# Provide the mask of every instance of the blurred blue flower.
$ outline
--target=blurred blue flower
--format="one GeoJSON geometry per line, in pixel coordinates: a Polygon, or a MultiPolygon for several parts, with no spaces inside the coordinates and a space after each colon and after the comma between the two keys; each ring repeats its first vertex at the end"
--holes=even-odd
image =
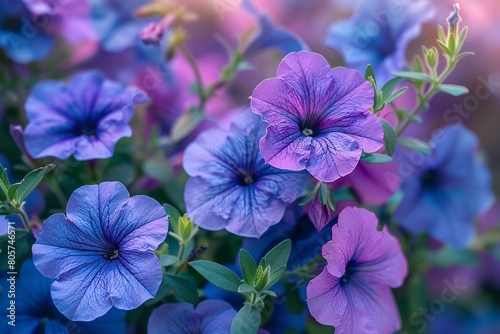
{"type": "Polygon", "coordinates": [[[266,131],[265,125],[258,116],[247,110],[235,118],[229,132],[219,129],[211,129],[201,134],[186,150],[183,161],[185,170],[191,177],[187,182],[184,196],[188,215],[202,228],[210,230],[219,230],[224,228],[237,235],[252,237],[259,237],[272,225],[278,223],[283,216],[287,205],[298,198],[308,183],[309,175],[304,172],[294,172],[277,169],[265,163],[259,151],[259,141],[266,131]]]}
{"type": "Polygon", "coordinates": [[[148,19],[134,18],[133,12],[141,6],[150,3],[146,0],[130,0],[126,1],[114,0],[105,1],[101,0],[89,0],[90,8],[90,20],[101,42],[101,46],[104,51],[111,52],[121,52],[128,48],[136,46],[142,43],[140,37],[140,32],[150,23],[155,21],[152,19],[148,19]]]}
{"type": "Polygon", "coordinates": [[[148,323],[148,334],[178,334],[182,333],[189,334],[211,334],[215,333],[222,334],[230,334],[232,321],[237,313],[230,304],[220,300],[205,300],[198,304],[195,310],[192,304],[183,302],[162,305],[153,311],[148,323]]]}
{"type": "Polygon", "coordinates": [[[26,147],[31,156],[38,158],[52,156],[64,160],[73,154],[77,160],[85,160],[109,158],[113,155],[114,146],[119,139],[131,136],[132,131],[128,123],[134,114],[134,106],[139,103],[147,102],[148,98],[146,94],[137,88],[120,84],[106,79],[102,73],[95,71],[89,71],[73,77],[68,83],[53,81],[44,81],[36,85],[31,92],[25,104],[26,111],[29,122],[25,130],[24,137],[26,147]]]}
{"type": "Polygon", "coordinates": [[[29,12],[22,1],[0,0],[0,48],[4,49],[8,57],[19,63],[28,63],[34,61],[43,59],[53,47],[55,38],[45,33],[42,28],[44,24],[35,20],[36,16],[29,12]]]}
{"type": "Polygon", "coordinates": [[[423,0],[414,1],[410,0],[399,1],[387,0],[364,0],[358,4],[356,11],[350,19],[336,22],[331,26],[325,43],[328,47],[338,50],[343,56],[347,66],[363,73],[368,64],[372,65],[378,83],[382,84],[392,78],[392,72],[402,70],[405,65],[405,54],[408,43],[419,35],[423,23],[431,19],[436,12],[427,1],[423,0]]]}
{"type": "Polygon", "coordinates": [[[411,233],[417,234],[425,232],[437,239],[456,248],[466,247],[472,240],[475,234],[474,218],[480,213],[485,211],[494,203],[494,196],[491,189],[491,175],[487,167],[477,154],[478,144],[478,139],[472,132],[460,125],[454,125],[443,128],[441,132],[433,137],[432,141],[434,145],[431,156],[422,156],[419,164],[413,164],[414,170],[412,175],[402,181],[402,190],[404,195],[394,214],[394,220],[411,233]]]}
{"type": "Polygon", "coordinates": [[[50,287],[53,280],[43,277],[36,269],[31,259],[27,259],[22,265],[16,280],[15,315],[15,327],[8,325],[10,312],[8,309],[10,305],[10,301],[15,299],[8,297],[10,275],[4,274],[0,275],[0,285],[2,288],[0,300],[0,306],[3,312],[0,318],[0,332],[4,334],[51,334],[55,333],[62,334],[71,334],[75,333],[96,334],[104,333],[117,334],[121,334],[125,333],[125,316],[126,312],[113,308],[105,315],[91,322],[72,322],[57,310],[52,300],[50,293],[50,287]]]}
{"type": "Polygon", "coordinates": [[[158,258],[153,252],[165,238],[168,231],[168,220],[164,209],[158,202],[147,196],[130,196],[126,188],[120,182],[105,182],[98,185],[84,186],[76,190],[69,199],[67,206],[67,214],[58,213],[51,216],[43,224],[37,240],[32,249],[35,266],[45,276],[57,280],[52,284],[51,292],[54,303],[60,312],[70,319],[76,321],[90,321],[104,314],[113,307],[126,310],[135,309],[148,299],[154,298],[162,279],[162,272],[158,258]]]}
{"type": "Polygon", "coordinates": [[[256,8],[250,0],[245,0],[242,7],[255,17],[258,21],[260,30],[250,42],[245,50],[244,55],[248,57],[264,50],[271,48],[275,48],[282,52],[285,55],[292,52],[297,52],[303,50],[308,50],[308,48],[304,41],[297,35],[286,29],[277,26],[270,17],[256,8]]]}

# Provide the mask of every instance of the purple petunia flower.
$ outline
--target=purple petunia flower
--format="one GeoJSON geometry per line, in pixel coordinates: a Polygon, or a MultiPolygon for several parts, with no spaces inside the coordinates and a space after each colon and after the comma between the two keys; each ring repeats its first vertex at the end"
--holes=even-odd
{"type": "Polygon", "coordinates": [[[383,130],[379,121],[369,110],[373,103],[374,94],[372,86],[358,72],[339,67],[332,69],[324,57],[318,54],[306,51],[288,54],[278,67],[277,78],[266,79],[256,87],[251,98],[251,107],[254,112],[262,116],[263,120],[268,123],[267,131],[260,143],[260,149],[265,161],[277,168],[296,171],[307,169],[318,181],[331,182],[351,173],[358,163],[362,152],[374,152],[382,147],[383,130]]]}
{"type": "Polygon", "coordinates": [[[372,64],[378,84],[382,84],[392,78],[392,72],[403,70],[405,63],[405,54],[408,43],[419,35],[423,24],[434,16],[435,12],[427,1],[403,0],[399,1],[385,0],[365,0],[358,3],[355,14],[350,19],[336,22],[331,27],[326,42],[328,47],[338,50],[343,56],[347,66],[363,72],[368,64],[372,64]]]}
{"type": "Polygon", "coordinates": [[[25,105],[29,123],[25,129],[24,136],[26,147],[31,156],[38,158],[52,156],[64,160],[73,154],[77,160],[86,160],[108,158],[112,156],[115,144],[121,138],[131,136],[132,131],[128,123],[133,115],[135,104],[147,102],[148,98],[146,94],[137,88],[130,86],[126,87],[118,83],[106,79],[99,71],[89,71],[76,76],[67,83],[52,81],[47,81],[40,83],[34,87],[25,105]]]}
{"type": "Polygon", "coordinates": [[[491,174],[486,165],[477,154],[479,144],[476,136],[464,127],[459,125],[445,127],[432,140],[434,146],[430,156],[421,156],[417,159],[409,160],[410,164],[414,160],[419,162],[410,165],[414,172],[402,182],[402,188],[404,195],[394,214],[394,220],[410,232],[416,234],[426,232],[435,238],[456,248],[464,248],[471,242],[475,234],[474,218],[480,213],[485,211],[495,202],[491,187],[491,174]]]}
{"type": "Polygon", "coordinates": [[[186,184],[185,197],[187,212],[197,225],[208,230],[219,230],[225,228],[233,234],[250,237],[259,237],[272,225],[278,223],[283,216],[287,205],[298,198],[307,185],[309,176],[305,172],[297,173],[279,170],[265,163],[258,149],[258,142],[265,132],[265,125],[260,118],[249,111],[246,111],[235,118],[228,133],[218,128],[204,132],[186,150],[183,163],[186,171],[191,177],[186,184]]]}
{"type": "Polygon", "coordinates": [[[229,334],[232,322],[236,314],[236,312],[231,305],[223,301],[217,300],[205,300],[198,304],[195,310],[191,304],[183,302],[181,303],[165,304],[154,310],[149,319],[148,326],[148,334],[179,334],[181,333],[188,334],[194,333],[199,334],[229,334]]]}
{"type": "Polygon", "coordinates": [[[381,231],[377,230],[378,221],[374,214],[364,209],[356,208],[346,208],[340,213],[338,223],[332,227],[332,240],[323,246],[322,255],[327,260],[327,264],[321,273],[307,285],[307,303],[311,314],[320,324],[335,326],[335,333],[393,333],[401,327],[401,320],[390,288],[398,287],[402,285],[408,272],[408,264],[396,238],[390,235],[386,227],[381,231]]]}
{"type": "Polygon", "coordinates": [[[114,333],[119,334],[125,333],[126,329],[125,318],[126,312],[113,308],[104,316],[90,322],[71,322],[57,310],[51,298],[50,289],[53,280],[47,278],[41,275],[35,267],[32,260],[28,259],[22,265],[19,272],[19,276],[16,277],[16,289],[15,304],[14,308],[9,305],[12,299],[8,297],[10,281],[6,280],[12,277],[6,273],[0,274],[0,306],[2,311],[0,319],[0,332],[4,334],[37,334],[41,333],[54,334],[75,334],[77,333],[88,334],[114,333]],[[11,320],[9,307],[14,310],[15,314],[16,326],[12,326],[7,323],[11,320]]]}
{"type": "Polygon", "coordinates": [[[98,185],[84,186],[76,190],[69,199],[67,206],[67,214],[54,214],[46,220],[32,249],[35,266],[43,275],[56,280],[52,285],[51,292],[54,303],[60,312],[70,319],[76,321],[90,321],[104,314],[112,307],[127,310],[134,309],[148,299],[153,298],[162,280],[162,273],[159,261],[153,252],[165,238],[168,230],[168,221],[165,211],[161,205],[153,199],[146,196],[137,196],[131,197],[125,187],[119,182],[106,182],[98,185]]]}

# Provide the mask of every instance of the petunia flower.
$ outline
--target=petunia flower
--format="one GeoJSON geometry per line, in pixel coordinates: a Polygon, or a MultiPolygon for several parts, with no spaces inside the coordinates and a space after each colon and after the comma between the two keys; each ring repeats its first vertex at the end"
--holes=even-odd
{"type": "Polygon", "coordinates": [[[339,51],[343,56],[347,66],[363,72],[368,64],[372,65],[378,83],[382,84],[391,79],[393,72],[402,70],[405,65],[405,57],[406,49],[411,40],[419,36],[423,24],[434,16],[435,11],[428,2],[424,0],[395,2],[391,0],[364,0],[358,2],[354,15],[349,19],[336,22],[332,25],[325,43],[329,47],[339,51]]]}
{"type": "Polygon", "coordinates": [[[0,293],[0,305],[3,312],[0,321],[0,332],[4,334],[26,334],[51,333],[66,334],[81,333],[90,334],[113,333],[125,333],[126,328],[125,319],[126,312],[113,308],[105,315],[91,322],[72,322],[57,310],[51,298],[50,290],[53,280],[46,278],[39,273],[35,267],[32,260],[29,259],[24,262],[20,268],[19,274],[16,278],[15,319],[15,327],[8,324],[11,319],[8,316],[11,311],[8,310],[11,298],[7,296],[9,289],[9,281],[10,275],[6,274],[0,275],[0,285],[3,289],[0,293]]]}
{"type": "Polygon", "coordinates": [[[132,133],[129,122],[133,115],[135,104],[149,101],[147,95],[137,88],[130,86],[126,87],[120,84],[106,79],[99,71],[89,71],[73,77],[68,83],[53,81],[45,81],[36,85],[31,92],[26,102],[25,107],[29,122],[24,133],[25,146],[32,157],[37,158],[51,156],[61,159],[65,159],[72,155],[78,160],[85,160],[109,158],[113,155],[114,146],[118,140],[124,137],[130,137],[132,133]]]}
{"type": "Polygon", "coordinates": [[[7,56],[16,62],[24,64],[31,62],[40,60],[46,57],[54,45],[55,37],[48,34],[29,11],[22,1],[18,1],[0,0],[0,48],[4,50],[7,56]]]}
{"type": "Polygon", "coordinates": [[[351,173],[359,162],[362,151],[375,152],[382,147],[383,131],[380,122],[369,110],[373,103],[374,94],[372,86],[356,71],[339,67],[332,69],[324,57],[318,54],[306,51],[288,54],[280,64],[277,71],[277,78],[266,79],[255,88],[251,98],[251,107],[253,112],[261,115],[264,122],[268,123],[267,131],[260,143],[260,149],[265,161],[276,168],[295,171],[307,169],[318,181],[331,182],[351,173]]]}
{"type": "Polygon", "coordinates": [[[456,248],[464,248],[471,242],[475,234],[474,218],[489,208],[495,202],[491,187],[491,174],[486,165],[477,154],[479,142],[476,136],[464,127],[460,125],[446,126],[430,141],[434,143],[431,155],[408,160],[413,173],[402,181],[402,190],[404,195],[394,214],[394,220],[411,233],[417,234],[426,232],[438,240],[456,248]]]}
{"type": "Polygon", "coordinates": [[[55,279],[50,291],[56,308],[68,318],[74,321],[90,321],[104,314],[113,306],[119,309],[129,310],[138,307],[146,300],[154,297],[162,280],[162,273],[159,260],[153,252],[165,238],[168,230],[168,221],[165,211],[161,205],[153,199],[146,196],[138,196],[130,197],[125,187],[119,182],[105,182],[98,185],[84,186],[76,190],[69,199],[67,206],[67,214],[58,213],[51,216],[43,224],[37,240],[32,249],[34,264],[41,273],[47,277],[55,279]]]}
{"type": "Polygon", "coordinates": [[[220,334],[229,334],[232,322],[237,313],[229,303],[219,300],[205,300],[198,304],[195,310],[193,305],[184,302],[180,303],[164,304],[154,310],[149,319],[148,326],[148,333],[151,334],[211,334],[215,333],[220,334]]]}
{"type": "Polygon", "coordinates": [[[306,172],[298,173],[279,170],[265,163],[259,151],[258,142],[265,132],[265,125],[258,117],[247,110],[235,118],[229,132],[219,129],[209,130],[203,133],[187,148],[184,158],[184,168],[191,177],[187,182],[184,196],[188,215],[201,227],[208,230],[219,230],[224,228],[234,234],[250,237],[259,237],[272,225],[278,223],[283,216],[287,205],[297,199],[305,188],[309,177],[306,172]]]}
{"type": "Polygon", "coordinates": [[[364,209],[358,208],[346,208],[340,213],[338,223],[332,227],[332,240],[323,246],[322,253],[327,262],[322,272],[307,285],[307,302],[310,313],[319,323],[335,327],[335,333],[395,333],[401,326],[401,320],[390,288],[401,287],[408,272],[408,265],[396,238],[390,235],[386,227],[379,231],[377,229],[378,221],[374,214],[364,209]]]}

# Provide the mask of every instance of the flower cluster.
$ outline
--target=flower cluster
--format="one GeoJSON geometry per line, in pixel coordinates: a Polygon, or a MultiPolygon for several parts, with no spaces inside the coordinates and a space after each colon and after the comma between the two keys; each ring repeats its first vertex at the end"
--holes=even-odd
{"type": "Polygon", "coordinates": [[[497,122],[496,77],[487,60],[499,58],[495,34],[484,33],[500,7],[491,2],[464,4],[462,15],[475,29],[462,27],[461,7],[455,3],[449,15],[439,3],[426,0],[277,1],[73,0],[0,0],[0,169],[0,333],[216,334],[369,333],[498,332],[498,312],[500,229],[494,191],[498,191],[496,137],[487,135],[497,122]],[[482,56],[463,71],[462,59],[475,54],[465,49],[479,50],[482,56]]]}

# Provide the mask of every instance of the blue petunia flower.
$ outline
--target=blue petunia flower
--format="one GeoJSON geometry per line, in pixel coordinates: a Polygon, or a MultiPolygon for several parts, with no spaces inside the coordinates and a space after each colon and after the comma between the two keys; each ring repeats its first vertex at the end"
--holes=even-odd
{"type": "Polygon", "coordinates": [[[272,225],[278,223],[283,216],[287,205],[297,199],[305,188],[310,177],[304,171],[299,173],[279,170],[265,163],[259,151],[259,139],[265,134],[265,125],[260,118],[247,110],[235,118],[228,133],[220,129],[213,129],[203,133],[187,148],[184,158],[184,168],[191,177],[186,184],[185,197],[187,212],[197,225],[208,230],[219,230],[224,228],[237,235],[252,237],[259,237],[272,225]]]}
{"type": "Polygon", "coordinates": [[[195,310],[193,305],[184,302],[180,303],[166,304],[162,305],[153,311],[148,323],[148,333],[151,334],[214,334],[229,334],[232,322],[236,314],[236,312],[231,305],[223,301],[217,300],[205,300],[198,304],[195,310]]]}
{"type": "Polygon", "coordinates": [[[250,42],[245,50],[244,55],[247,57],[256,54],[261,51],[271,48],[276,48],[284,54],[286,54],[303,50],[308,50],[308,47],[302,39],[291,31],[277,26],[268,15],[258,10],[250,0],[245,0],[242,4],[243,8],[258,19],[260,29],[258,33],[250,42]]]}
{"type": "Polygon", "coordinates": [[[102,49],[107,52],[120,52],[130,48],[141,44],[140,33],[146,26],[155,21],[152,19],[148,19],[134,18],[133,12],[141,6],[149,3],[145,0],[131,0],[127,1],[113,0],[108,1],[94,0],[90,0],[89,3],[91,9],[90,14],[90,19],[101,43],[102,49]]]}
{"type": "Polygon", "coordinates": [[[2,290],[0,293],[0,305],[2,312],[0,319],[0,332],[6,334],[51,334],[55,333],[62,334],[71,334],[75,333],[96,334],[106,333],[115,334],[124,334],[126,329],[125,322],[126,312],[113,308],[106,315],[91,322],[72,322],[57,310],[52,300],[50,293],[50,287],[53,281],[41,275],[36,269],[31,259],[27,259],[22,265],[16,280],[15,315],[15,327],[9,325],[10,301],[15,299],[8,297],[10,275],[6,274],[0,275],[0,283],[2,290]]]}
{"type": "Polygon", "coordinates": [[[148,98],[146,94],[137,88],[120,84],[106,79],[102,73],[95,71],[89,71],[73,77],[68,83],[53,81],[44,81],[35,86],[26,102],[25,107],[29,123],[25,129],[24,138],[27,150],[35,158],[51,156],[61,159],[65,159],[74,154],[76,160],[85,160],[109,158],[113,155],[114,146],[118,140],[124,137],[130,137],[132,133],[129,122],[133,115],[135,104],[147,102],[148,98]]]}
{"type": "Polygon", "coordinates": [[[76,190],[69,199],[67,206],[67,214],[54,214],[46,220],[32,249],[35,266],[43,275],[56,280],[52,285],[51,292],[54,303],[60,312],[73,321],[90,321],[104,314],[113,306],[119,309],[130,310],[138,307],[146,300],[154,297],[162,280],[162,273],[159,260],[153,252],[165,238],[168,231],[168,221],[165,211],[161,205],[153,199],[146,196],[135,196],[130,198],[127,190],[120,182],[106,182],[98,185],[84,186],[76,190]]]}
{"type": "Polygon", "coordinates": [[[405,53],[409,42],[420,34],[423,23],[429,20],[434,16],[435,12],[428,2],[423,0],[413,1],[409,0],[405,1],[380,0],[382,1],[365,0],[360,2],[354,14],[350,19],[336,22],[331,26],[326,41],[328,47],[338,50],[343,56],[348,67],[364,72],[367,65],[371,64],[378,82],[383,84],[392,77],[392,72],[402,70],[405,65],[405,53]]]}
{"type": "Polygon", "coordinates": [[[54,36],[46,34],[43,30],[43,25],[34,20],[35,16],[29,12],[22,1],[0,0],[0,48],[4,49],[8,57],[19,63],[28,63],[34,61],[44,59],[52,48],[55,40],[54,36]]]}
{"type": "Polygon", "coordinates": [[[491,188],[491,175],[487,167],[477,154],[478,140],[474,134],[461,125],[446,126],[438,135],[433,137],[432,141],[435,145],[430,156],[423,156],[413,165],[414,173],[403,181],[402,188],[404,195],[394,214],[394,219],[411,233],[416,234],[426,232],[435,238],[456,248],[463,248],[471,241],[475,234],[474,219],[478,214],[488,209],[494,203],[494,198],[491,188]]]}

